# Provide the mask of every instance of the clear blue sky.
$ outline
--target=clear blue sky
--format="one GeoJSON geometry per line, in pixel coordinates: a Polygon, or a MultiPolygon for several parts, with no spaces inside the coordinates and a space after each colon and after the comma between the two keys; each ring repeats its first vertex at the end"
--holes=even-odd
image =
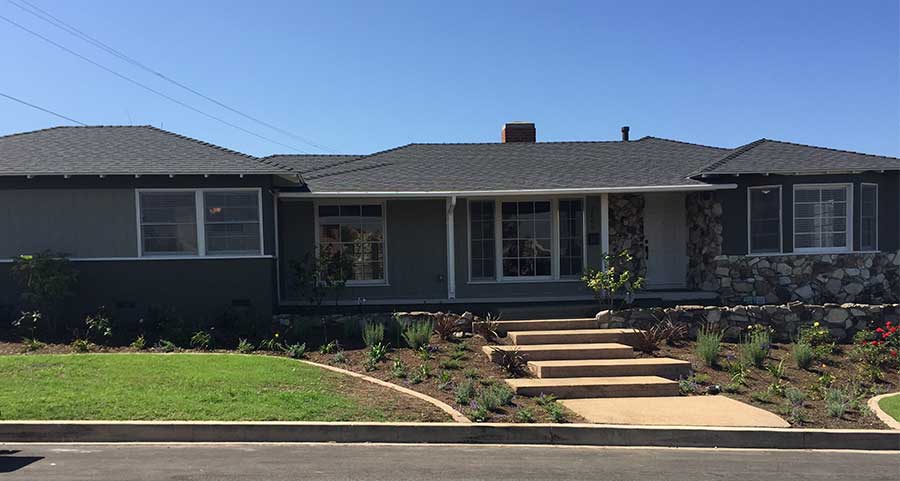
{"type": "MultiPolygon", "coordinates": [[[[225,103],[342,153],[368,153],[412,142],[477,142],[497,140],[505,120],[534,120],[540,141],[616,139],[621,125],[631,125],[633,137],[650,135],[721,146],[736,146],[764,137],[900,157],[900,14],[897,0],[811,1],[609,1],[563,2],[364,1],[348,2],[181,1],[123,2],[28,0],[62,20],[150,66],[225,103]]],[[[151,124],[255,155],[290,152],[175,105],[123,81],[0,21],[3,72],[0,90],[90,124],[151,124]]],[[[114,57],[0,0],[0,13],[107,66],[229,121],[312,152],[317,150],[216,107],[114,57]]],[[[0,98],[0,134],[32,130],[65,122],[0,98]]]]}

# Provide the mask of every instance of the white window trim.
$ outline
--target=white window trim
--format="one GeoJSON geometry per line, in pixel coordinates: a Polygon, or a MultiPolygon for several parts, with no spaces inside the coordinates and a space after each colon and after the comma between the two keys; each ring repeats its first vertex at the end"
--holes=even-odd
{"type": "Polygon", "coordinates": [[[812,183],[810,184],[794,184],[792,188],[792,200],[791,204],[792,214],[792,222],[791,226],[793,253],[799,253],[826,254],[853,252],[854,239],[853,235],[854,215],[854,205],[853,200],[854,188],[852,183],[812,183]],[[842,248],[829,247],[825,248],[796,248],[796,191],[811,188],[827,188],[841,187],[847,189],[847,213],[846,218],[847,246],[842,248]]]}
{"type": "Polygon", "coordinates": [[[257,187],[238,187],[234,188],[159,188],[135,189],[135,201],[137,244],[138,258],[167,259],[225,258],[248,258],[265,256],[265,244],[262,196],[262,189],[257,187]],[[157,255],[144,253],[143,248],[140,193],[177,193],[179,192],[186,193],[193,193],[195,197],[195,220],[197,227],[197,254],[174,255],[168,254],[157,255]],[[229,253],[223,254],[207,254],[205,242],[205,200],[203,195],[207,192],[257,192],[260,247],[258,252],[242,254],[229,253]]]}
{"type": "Polygon", "coordinates": [[[581,282],[581,276],[560,276],[560,261],[559,257],[560,249],[559,226],[559,200],[582,200],[582,257],[583,267],[587,262],[587,196],[562,196],[552,198],[536,197],[466,198],[467,264],[467,284],[496,284],[500,283],[513,284],[557,282],[581,282]],[[505,277],[502,273],[502,202],[535,202],[537,201],[551,201],[551,276],[505,277]],[[471,221],[471,202],[483,202],[494,201],[495,274],[493,279],[484,278],[472,279],[471,221]]]}
{"type": "Polygon", "coordinates": [[[747,190],[747,251],[749,255],[779,255],[784,252],[783,241],[783,192],[782,185],[766,185],[762,186],[749,186],[747,190]],[[751,194],[752,190],[761,190],[764,189],[778,189],[779,211],[778,236],[779,248],[778,252],[754,252],[752,249],[752,234],[751,230],[752,222],[752,198],[751,194]]]}
{"type": "Polygon", "coordinates": [[[383,273],[384,271],[384,280],[348,280],[345,286],[354,287],[379,287],[390,286],[388,264],[389,260],[388,251],[387,210],[386,201],[383,199],[372,200],[356,198],[357,199],[329,199],[317,200],[313,201],[314,219],[315,251],[315,255],[319,256],[320,248],[320,237],[319,206],[338,205],[380,205],[382,210],[383,255],[384,263],[383,273]]]}
{"type": "MultiPolygon", "coordinates": [[[[860,233],[860,243],[862,240],[862,190],[864,186],[870,186],[875,188],[875,199],[874,204],[875,210],[874,217],[875,221],[874,244],[874,248],[870,250],[874,252],[879,252],[879,196],[880,198],[879,184],[875,183],[860,183],[860,217],[859,221],[860,233]]],[[[861,244],[860,246],[860,251],[864,250],[861,244]]]]}

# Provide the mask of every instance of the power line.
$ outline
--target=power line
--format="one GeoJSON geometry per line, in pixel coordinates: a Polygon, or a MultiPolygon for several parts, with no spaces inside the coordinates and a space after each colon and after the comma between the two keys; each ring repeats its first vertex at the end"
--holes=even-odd
{"type": "Polygon", "coordinates": [[[0,92],[0,96],[27,106],[55,116],[63,119],[83,126],[87,126],[88,125],[79,121],[50,110],[28,102],[23,100],[4,93],[0,92]]]}
{"type": "Polygon", "coordinates": [[[174,85],[245,118],[320,150],[333,153],[333,151],[302,136],[298,135],[231,107],[220,101],[204,94],[150,67],[112,47],[88,35],[82,31],[26,0],[19,0],[30,8],[20,5],[15,1],[9,0],[10,3],[26,12],[39,18],[109,53],[174,85]]]}
{"type": "Polygon", "coordinates": [[[283,143],[265,136],[261,135],[194,107],[120,73],[70,49],[4,16],[0,15],[0,19],[26,32],[43,40],[72,55],[124,80],[181,106],[216,121],[253,136],[289,149],[304,153],[309,153],[302,149],[288,144],[283,143]]]}

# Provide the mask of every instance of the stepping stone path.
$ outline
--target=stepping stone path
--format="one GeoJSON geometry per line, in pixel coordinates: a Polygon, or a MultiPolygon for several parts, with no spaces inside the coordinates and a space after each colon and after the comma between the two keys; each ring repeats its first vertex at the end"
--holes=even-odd
{"type": "Polygon", "coordinates": [[[498,321],[497,328],[501,333],[505,332],[510,344],[483,347],[483,352],[496,362],[501,355],[494,350],[509,351],[517,350],[528,362],[528,368],[535,378],[506,379],[507,384],[519,395],[530,396],[553,395],[561,399],[676,396],[680,395],[677,379],[691,375],[691,362],[668,358],[636,358],[633,346],[637,329],[598,329],[596,319],[577,319],[498,321]]]}

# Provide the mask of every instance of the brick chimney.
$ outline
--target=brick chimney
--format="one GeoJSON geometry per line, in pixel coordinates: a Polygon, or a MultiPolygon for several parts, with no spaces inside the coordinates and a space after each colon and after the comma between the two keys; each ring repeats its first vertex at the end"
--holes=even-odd
{"type": "Polygon", "coordinates": [[[532,142],[530,143],[536,142],[536,133],[535,124],[530,122],[508,122],[503,126],[501,133],[501,140],[503,143],[526,142],[524,143],[532,142]]]}

